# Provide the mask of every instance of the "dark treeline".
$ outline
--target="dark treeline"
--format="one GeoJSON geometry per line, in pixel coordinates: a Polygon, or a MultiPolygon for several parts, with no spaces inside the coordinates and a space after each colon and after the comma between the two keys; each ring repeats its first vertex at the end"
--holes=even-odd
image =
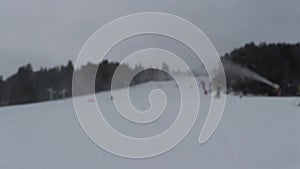
{"type": "Polygon", "coordinates": [[[49,96],[48,89],[52,88],[58,91],[54,95],[54,99],[59,98],[60,93],[59,92],[66,88],[69,91],[65,94],[70,97],[71,85],[71,81],[74,68],[72,62],[69,61],[67,66],[55,67],[56,68],[46,69],[42,68],[38,71],[34,72],[31,65],[29,64],[18,69],[17,73],[9,77],[4,81],[1,77],[0,86],[0,101],[1,105],[9,105],[29,103],[41,101],[49,100],[49,96]]]}
{"type": "MultiPolygon", "coordinates": [[[[53,99],[60,99],[72,96],[72,83],[73,73],[76,73],[85,78],[89,77],[92,71],[97,71],[95,82],[95,92],[107,90],[111,89],[111,82],[113,74],[118,66],[124,73],[133,73],[140,70],[144,71],[136,75],[131,84],[132,85],[139,84],[144,82],[160,80],[168,80],[172,78],[166,73],[157,69],[148,69],[144,70],[143,67],[139,65],[132,69],[127,64],[121,65],[116,62],[109,62],[106,60],[99,64],[95,64],[89,63],[83,66],[79,70],[74,70],[73,62],[69,61],[66,66],[62,66],[48,69],[42,68],[37,71],[33,71],[31,64],[18,68],[18,72],[4,80],[1,76],[0,79],[0,106],[20,104],[30,103],[50,100],[53,99]]],[[[126,74],[125,75],[123,80],[126,80],[126,74]]],[[[89,93],[80,93],[84,95],[89,93]]],[[[122,87],[121,83],[120,87],[122,87]]]]}
{"type": "MultiPolygon", "coordinates": [[[[271,81],[280,85],[280,95],[288,96],[292,96],[299,95],[300,89],[300,43],[294,44],[284,44],[286,43],[270,44],[262,43],[258,45],[253,43],[249,43],[244,46],[240,48],[233,50],[231,53],[225,54],[225,59],[228,59],[232,61],[250,69],[268,79],[271,81]]],[[[238,80],[233,81],[228,81],[228,88],[236,92],[240,92],[263,95],[277,95],[279,91],[274,91],[274,88],[271,87],[259,82],[248,79],[244,79],[238,80]]],[[[231,79],[228,76],[227,79],[231,79]]]]}
{"type": "MultiPolygon", "coordinates": [[[[144,68],[139,65],[132,69],[128,65],[115,62],[109,62],[106,60],[98,64],[89,63],[74,71],[73,63],[70,60],[67,65],[48,69],[42,68],[37,71],[33,71],[31,64],[18,68],[18,72],[4,80],[0,75],[0,106],[39,102],[54,99],[59,99],[72,96],[72,81],[73,73],[77,73],[86,81],[90,80],[91,72],[97,71],[95,82],[95,92],[110,90],[112,77],[117,67],[122,70],[123,75],[118,82],[118,87],[122,87],[129,82],[127,78],[129,74],[135,74],[144,68]]],[[[244,46],[234,50],[223,57],[223,59],[228,59],[259,74],[268,79],[280,85],[280,95],[293,96],[300,94],[300,43],[296,44],[268,44],[262,43],[258,45],[253,43],[249,43],[244,46]]],[[[241,78],[232,78],[226,71],[227,83],[229,90],[239,93],[248,93],[262,95],[277,95],[278,91],[275,92],[273,88],[260,82],[249,79],[241,78]]],[[[147,69],[138,74],[129,84],[133,85],[145,82],[154,81],[168,80],[172,78],[166,73],[157,69],[147,69]]],[[[168,65],[164,64],[161,69],[168,69],[168,65]]],[[[80,93],[81,94],[86,94],[92,91],[80,93]]]]}

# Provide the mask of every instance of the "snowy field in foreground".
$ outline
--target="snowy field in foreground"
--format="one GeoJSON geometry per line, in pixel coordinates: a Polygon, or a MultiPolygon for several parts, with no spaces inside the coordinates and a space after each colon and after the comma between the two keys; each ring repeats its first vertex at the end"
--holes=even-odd
{"type": "MultiPolygon", "coordinates": [[[[300,169],[300,107],[295,106],[296,98],[245,97],[241,99],[235,96],[228,96],[224,115],[220,125],[215,133],[208,142],[202,145],[198,144],[198,137],[205,118],[210,101],[210,97],[201,95],[201,105],[200,112],[195,126],[183,142],[170,151],[157,157],[139,160],[127,159],[113,155],[96,146],[82,130],[76,117],[71,99],[27,105],[7,107],[0,108],[0,169],[143,169],[217,169],[300,169]]],[[[149,92],[156,87],[165,90],[168,100],[168,105],[163,116],[154,123],[143,125],[130,123],[117,113],[113,105],[108,92],[97,94],[98,104],[104,112],[107,119],[114,128],[125,134],[139,137],[143,137],[156,134],[168,128],[176,116],[179,100],[179,93],[174,81],[167,82],[152,82],[131,88],[132,103],[140,109],[145,109],[149,106],[147,101],[149,92]]]]}

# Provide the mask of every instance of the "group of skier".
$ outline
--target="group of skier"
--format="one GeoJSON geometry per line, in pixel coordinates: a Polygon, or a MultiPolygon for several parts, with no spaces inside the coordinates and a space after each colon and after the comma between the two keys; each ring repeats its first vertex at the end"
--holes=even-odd
{"type": "MultiPolygon", "coordinates": [[[[208,89],[207,91],[205,81],[201,80],[200,82],[202,87],[202,90],[205,96],[206,95],[208,94],[208,89]]],[[[218,86],[217,89],[215,96],[215,98],[220,98],[221,96],[221,88],[222,87],[218,86]]]]}
{"type": "MultiPolygon", "coordinates": [[[[207,95],[208,94],[208,90],[206,89],[206,85],[204,81],[202,79],[200,82],[202,87],[202,91],[204,95],[207,95]]],[[[281,90],[279,85],[274,85],[274,94],[275,92],[277,96],[281,96],[282,94],[281,95],[281,90]]],[[[218,86],[216,91],[215,98],[220,98],[221,96],[221,88],[222,87],[218,86]]],[[[300,96],[300,86],[299,84],[298,89],[297,95],[300,96]]],[[[240,91],[239,97],[242,98],[244,94],[241,92],[240,91]]],[[[297,106],[300,106],[300,99],[298,99],[297,104],[297,106]]]]}
{"type": "MultiPolygon", "coordinates": [[[[206,86],[205,81],[201,80],[200,82],[202,87],[202,91],[204,95],[209,95],[207,94],[211,91],[209,90],[207,90],[206,86]]],[[[221,92],[222,94],[221,88],[219,85],[216,90],[216,93],[214,97],[217,98],[221,98],[221,92]]],[[[280,85],[276,85],[275,87],[274,85],[274,92],[278,95],[276,96],[281,96],[281,90],[279,86],[280,85]]],[[[244,94],[241,92],[240,91],[239,97],[242,98],[244,94]]],[[[299,84],[298,91],[298,96],[300,96],[300,86],[299,84]]],[[[300,100],[298,101],[297,102],[297,106],[300,106],[300,100]]],[[[112,95],[110,98],[112,100],[114,99],[112,95]]]]}

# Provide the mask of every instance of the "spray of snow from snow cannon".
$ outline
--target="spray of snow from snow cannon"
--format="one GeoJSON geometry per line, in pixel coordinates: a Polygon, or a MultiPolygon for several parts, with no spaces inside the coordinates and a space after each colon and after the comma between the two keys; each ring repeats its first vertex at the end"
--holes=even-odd
{"type": "Polygon", "coordinates": [[[237,76],[241,78],[247,78],[261,82],[270,86],[274,88],[274,89],[278,89],[280,87],[278,84],[274,83],[267,79],[263,77],[257,73],[247,68],[243,67],[240,65],[229,60],[227,60],[223,59],[222,62],[225,70],[231,74],[235,76],[237,76]]]}

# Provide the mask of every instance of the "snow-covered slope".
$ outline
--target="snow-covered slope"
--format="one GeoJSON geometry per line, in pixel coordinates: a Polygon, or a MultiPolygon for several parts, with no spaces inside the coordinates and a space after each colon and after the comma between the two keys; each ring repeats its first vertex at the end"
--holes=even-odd
{"type": "MultiPolygon", "coordinates": [[[[296,98],[279,98],[247,97],[241,98],[234,96],[228,96],[224,116],[219,127],[211,139],[203,145],[198,144],[198,138],[210,101],[210,97],[201,95],[201,111],[195,126],[185,140],[171,151],[157,157],[137,160],[124,158],[113,155],[96,146],[82,130],[76,117],[71,99],[27,105],[0,108],[0,169],[110,169],[139,169],[143,168],[152,169],[166,168],[175,169],[185,168],[190,169],[286,169],[300,169],[300,108],[295,105],[296,98]]],[[[133,102],[139,109],[145,109],[148,105],[147,99],[150,89],[161,88],[165,91],[168,98],[168,104],[165,114],[157,121],[148,125],[132,124],[125,120],[114,108],[108,92],[97,94],[98,102],[106,117],[113,127],[124,134],[143,137],[156,134],[162,131],[171,124],[176,116],[176,111],[179,101],[179,93],[174,81],[143,84],[130,89],[133,102]]]]}

